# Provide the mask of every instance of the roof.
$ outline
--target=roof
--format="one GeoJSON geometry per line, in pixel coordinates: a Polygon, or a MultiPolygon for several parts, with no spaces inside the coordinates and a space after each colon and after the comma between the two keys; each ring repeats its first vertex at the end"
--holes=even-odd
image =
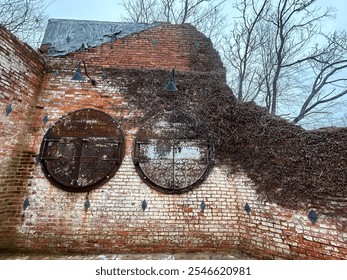
{"type": "Polygon", "coordinates": [[[58,56],[65,55],[71,52],[80,51],[92,47],[98,46],[105,43],[109,43],[132,34],[158,26],[160,23],[147,24],[145,23],[113,22],[79,20],[58,19],[50,19],[48,23],[42,43],[42,45],[48,45],[48,56],[58,56]]]}

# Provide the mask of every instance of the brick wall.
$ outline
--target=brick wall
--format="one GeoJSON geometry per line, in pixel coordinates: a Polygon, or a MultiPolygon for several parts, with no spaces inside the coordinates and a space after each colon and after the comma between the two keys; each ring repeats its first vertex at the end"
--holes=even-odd
{"type": "Polygon", "coordinates": [[[91,48],[79,53],[73,53],[69,56],[76,60],[84,60],[90,67],[94,65],[105,68],[129,68],[134,69],[138,68],[167,69],[176,68],[183,71],[217,72],[225,74],[225,70],[217,52],[213,48],[211,41],[201,34],[192,26],[188,24],[182,25],[173,25],[164,23],[154,28],[116,40],[114,43],[106,43],[99,47],[91,48]]]}
{"type": "Polygon", "coordinates": [[[30,144],[31,125],[34,118],[34,113],[37,97],[41,82],[44,65],[44,59],[27,45],[22,43],[14,36],[0,26],[0,106],[1,110],[0,117],[0,221],[0,238],[2,239],[2,233],[5,232],[10,235],[15,231],[15,225],[20,223],[21,207],[28,183],[32,170],[32,165],[36,152],[30,144]]]}
{"type": "MultiPolygon", "coordinates": [[[[224,68],[205,67],[209,64],[221,65],[219,58],[208,40],[190,26],[184,26],[176,29],[168,24],[151,31],[146,31],[125,39],[80,53],[74,53],[62,58],[54,58],[48,57],[40,95],[36,103],[36,114],[32,124],[32,136],[35,154],[38,154],[44,133],[58,118],[71,111],[86,108],[100,109],[109,114],[120,122],[125,138],[126,155],[120,169],[114,177],[106,184],[88,193],[71,193],[65,192],[51,185],[44,176],[40,164],[31,165],[33,172],[29,183],[24,183],[26,194],[18,204],[23,204],[24,199],[28,199],[30,206],[21,212],[21,222],[17,224],[17,233],[6,237],[3,247],[11,245],[21,249],[60,252],[145,252],[217,250],[231,251],[237,247],[238,238],[230,228],[237,225],[237,216],[235,210],[235,192],[226,186],[226,177],[221,175],[224,171],[217,168],[213,170],[208,179],[201,187],[183,195],[164,195],[152,189],[141,180],[136,171],[132,159],[133,143],[143,112],[130,103],[127,94],[132,83],[124,73],[114,73],[119,67],[137,69],[133,77],[140,78],[144,66],[148,70],[166,68],[165,77],[157,87],[163,88],[169,79],[170,61],[175,61],[175,67],[178,72],[187,72],[198,65],[192,62],[195,56],[201,56],[200,61],[205,63],[197,71],[217,72],[222,79],[225,75],[224,68]],[[85,61],[89,72],[97,81],[96,88],[87,81],[83,83],[70,80],[79,59],[85,61]],[[85,212],[84,205],[87,196],[92,206],[85,212]],[[200,205],[203,200],[208,205],[204,213],[200,211],[200,205]],[[141,204],[144,199],[148,204],[146,211],[142,211],[141,204]],[[106,68],[107,72],[106,80],[101,78],[102,71],[106,68]],[[164,52],[170,39],[170,53],[164,52]],[[136,57],[140,62],[133,64],[136,57]],[[159,37],[156,45],[152,42],[159,37]],[[227,215],[230,219],[224,220],[227,215]]],[[[148,91],[143,88],[138,91],[148,91]]]]}
{"type": "MultiPolygon", "coordinates": [[[[13,168],[31,174],[25,179],[6,183],[8,187],[21,190],[19,194],[6,193],[6,187],[1,188],[3,198],[7,194],[13,206],[11,211],[2,210],[8,218],[0,230],[0,244],[2,248],[40,252],[137,253],[167,252],[226,251],[241,250],[257,258],[314,259],[346,259],[346,221],[324,217],[318,213],[318,220],[313,226],[307,216],[310,209],[299,211],[289,210],[267,202],[256,194],[254,183],[242,172],[230,175],[227,167],[216,163],[208,177],[201,185],[189,192],[178,195],[163,194],[151,188],[141,180],[132,161],[134,140],[145,112],[132,99],[136,94],[150,98],[152,90],[160,91],[165,85],[172,67],[176,68],[178,85],[184,74],[186,83],[180,85],[188,95],[193,91],[189,81],[197,82],[205,77],[196,73],[211,75],[215,72],[223,87],[225,82],[225,73],[218,56],[206,38],[189,26],[164,25],[79,53],[73,53],[63,57],[46,57],[47,63],[38,98],[24,103],[34,104],[35,110],[31,118],[22,118],[30,129],[19,135],[30,135],[27,142],[23,141],[21,151],[29,151],[31,156],[21,158],[13,168]],[[85,108],[93,108],[101,110],[113,117],[120,123],[125,139],[125,156],[120,168],[112,179],[105,184],[87,193],[70,193],[51,185],[42,172],[40,164],[34,162],[31,155],[38,154],[43,136],[49,127],[62,116],[72,111],[85,108]],[[98,81],[95,87],[88,82],[70,81],[79,60],[85,61],[90,75],[98,81]],[[90,208],[85,211],[84,204],[88,197],[90,208]],[[30,206],[24,210],[22,206],[26,198],[30,206]],[[251,209],[249,214],[243,209],[247,202],[251,209]],[[143,212],[141,205],[145,199],[148,207],[143,212]],[[207,205],[203,213],[200,206],[203,200],[207,205]],[[8,226],[11,220],[13,227],[8,226]]],[[[14,170],[3,164],[4,171],[14,170]]],[[[37,87],[27,85],[33,89],[33,97],[37,87]]],[[[42,71],[42,64],[36,71],[42,71]]],[[[16,115],[12,112],[7,118],[16,115]]],[[[14,131],[9,135],[16,135],[14,131]]]]}
{"type": "Polygon", "coordinates": [[[311,208],[300,210],[293,210],[281,207],[273,203],[269,203],[255,192],[255,187],[253,182],[243,173],[236,173],[231,178],[231,184],[235,186],[236,192],[238,194],[239,234],[240,249],[244,252],[249,254],[259,259],[347,259],[347,238],[346,219],[340,217],[332,218],[320,214],[319,210],[315,209],[318,219],[313,225],[308,217],[309,212],[311,208]],[[251,211],[247,214],[244,207],[247,202],[250,207],[251,211]]]}

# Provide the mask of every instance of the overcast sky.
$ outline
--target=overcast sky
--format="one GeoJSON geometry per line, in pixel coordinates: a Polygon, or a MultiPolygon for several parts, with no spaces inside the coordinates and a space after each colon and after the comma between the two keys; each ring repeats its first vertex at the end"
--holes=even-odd
{"type": "Polygon", "coordinates": [[[122,14],[122,10],[119,4],[122,0],[45,0],[48,6],[46,12],[49,18],[72,19],[96,20],[109,21],[119,21],[122,14]]]}
{"type": "MultiPolygon", "coordinates": [[[[74,19],[94,20],[111,21],[120,21],[124,11],[120,5],[121,0],[44,0],[49,5],[46,11],[49,18],[74,19]]],[[[333,30],[338,29],[347,29],[347,0],[317,0],[319,5],[324,7],[331,6],[335,7],[337,10],[337,19],[329,23],[329,27],[333,30]]],[[[231,6],[231,5],[234,0],[227,0],[227,5],[231,6]]]]}

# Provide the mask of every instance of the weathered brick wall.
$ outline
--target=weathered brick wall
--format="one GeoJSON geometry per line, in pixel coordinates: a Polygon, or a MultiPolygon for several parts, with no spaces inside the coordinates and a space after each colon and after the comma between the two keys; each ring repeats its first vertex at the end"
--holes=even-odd
{"type": "Polygon", "coordinates": [[[134,139],[143,113],[138,111],[125,99],[128,89],[123,79],[121,88],[113,87],[113,79],[109,78],[98,82],[95,88],[88,82],[81,83],[69,80],[72,72],[64,72],[60,69],[60,75],[54,76],[51,72],[45,75],[42,92],[38,105],[41,109],[35,127],[36,150],[38,151],[40,143],[46,130],[60,117],[70,111],[85,108],[101,109],[119,121],[125,137],[125,158],[115,176],[108,183],[88,193],[69,193],[52,186],[44,176],[38,163],[35,167],[34,174],[27,192],[30,205],[23,213],[23,221],[18,226],[18,235],[13,242],[19,247],[39,251],[64,252],[137,252],[143,253],[185,251],[191,252],[204,250],[211,251],[231,251],[236,249],[238,245],[237,227],[236,194],[234,189],[228,187],[225,171],[216,167],[202,185],[190,192],[180,195],[168,195],[157,192],[144,183],[136,172],[132,157],[134,139]],[[91,207],[86,212],[84,206],[87,196],[91,207]],[[202,201],[206,202],[206,209],[204,213],[199,209],[202,201]],[[142,212],[141,204],[144,199],[149,206],[142,212]],[[41,120],[44,115],[49,115],[49,122],[45,124],[41,120]]]}
{"type": "MultiPolygon", "coordinates": [[[[25,149],[34,154],[38,154],[43,137],[48,128],[63,115],[75,110],[87,108],[99,109],[113,117],[120,123],[125,139],[125,156],[120,168],[112,179],[105,184],[87,193],[70,193],[51,185],[44,175],[39,164],[29,160],[16,166],[20,170],[31,170],[27,181],[18,181],[13,187],[23,190],[13,201],[16,211],[8,212],[16,231],[7,232],[8,224],[2,227],[1,247],[40,252],[113,252],[139,252],[143,253],[158,252],[230,251],[240,249],[258,258],[330,259],[346,259],[346,223],[339,218],[333,219],[318,214],[318,221],[313,226],[307,217],[309,209],[301,212],[283,208],[266,202],[255,193],[254,183],[242,172],[230,175],[227,167],[216,164],[207,178],[201,185],[189,192],[178,195],[168,195],[155,191],[141,180],[132,161],[134,140],[144,114],[131,99],[130,93],[149,94],[151,89],[165,86],[167,79],[158,84],[157,74],[164,69],[168,72],[174,66],[178,72],[177,84],[181,73],[185,73],[185,77],[204,78],[195,73],[215,73],[225,83],[224,70],[219,59],[208,40],[190,26],[174,26],[165,24],[158,27],[98,47],[56,58],[48,57],[40,94],[35,104],[36,111],[32,118],[29,142],[23,142],[25,149]],[[98,82],[94,88],[88,81],[82,83],[70,80],[79,59],[86,62],[89,73],[98,82]],[[31,205],[25,211],[21,206],[26,197],[31,205]],[[246,202],[250,205],[251,211],[248,215],[243,208],[246,202]],[[88,197],[90,207],[86,212],[83,205],[88,197]],[[140,205],[144,199],[147,203],[147,208],[144,212],[140,205]],[[200,205],[203,200],[207,208],[202,213],[200,205]],[[119,68],[132,70],[127,73],[119,68]],[[137,87],[135,82],[142,80],[137,87]]],[[[190,88],[185,83],[183,92],[190,93],[190,88]]]]}
{"type": "Polygon", "coordinates": [[[44,67],[44,61],[41,56],[27,45],[22,43],[14,36],[7,31],[4,27],[0,26],[0,105],[1,109],[0,118],[0,227],[0,239],[4,239],[2,233],[6,232],[10,236],[15,230],[15,225],[20,223],[21,208],[23,195],[26,191],[28,180],[31,175],[32,169],[32,165],[36,152],[30,144],[31,125],[35,117],[34,112],[37,97],[41,82],[42,75],[44,67]]]}
{"type": "Polygon", "coordinates": [[[138,68],[167,69],[176,68],[183,71],[219,72],[225,74],[225,70],[217,52],[213,48],[211,41],[189,24],[181,25],[164,24],[154,28],[126,37],[119,39],[112,43],[107,43],[99,47],[89,49],[80,53],[71,54],[70,56],[77,60],[85,60],[89,67],[95,65],[106,68],[129,68],[134,69],[138,68]]]}
{"type": "Polygon", "coordinates": [[[204,184],[199,188],[183,195],[165,195],[153,190],[143,183],[135,171],[131,157],[127,154],[120,169],[110,182],[89,193],[90,208],[85,212],[84,207],[86,193],[79,194],[67,193],[48,185],[46,179],[42,177],[41,172],[37,170],[37,177],[31,188],[29,198],[31,205],[24,213],[24,222],[17,228],[22,235],[17,244],[22,247],[38,251],[66,252],[133,253],[214,251],[231,251],[237,248],[238,242],[238,237],[233,229],[237,227],[236,196],[235,191],[228,188],[222,171],[215,169],[204,184]],[[203,199],[207,206],[204,214],[200,210],[200,204],[203,199]],[[146,210],[142,212],[141,203],[145,199],[148,205],[146,210]]]}
{"type": "Polygon", "coordinates": [[[347,259],[347,235],[346,220],[340,217],[333,218],[322,215],[315,209],[317,213],[318,219],[313,225],[308,217],[309,212],[311,208],[305,210],[297,211],[281,207],[275,204],[268,203],[265,199],[256,194],[254,184],[245,174],[237,173],[230,178],[230,184],[234,186],[238,197],[239,231],[239,244],[241,250],[259,259],[347,259]],[[251,209],[250,214],[247,214],[244,207],[247,202],[251,209]]]}
{"type": "MultiPolygon", "coordinates": [[[[201,60],[205,65],[199,67],[198,71],[215,71],[224,77],[224,68],[206,67],[210,64],[218,66],[219,60],[209,41],[189,26],[184,26],[176,30],[169,24],[151,31],[146,31],[115,43],[97,48],[90,49],[83,53],[74,53],[62,58],[47,58],[47,66],[43,80],[41,94],[36,104],[37,112],[32,131],[35,153],[39,152],[41,141],[45,132],[58,118],[71,111],[86,108],[101,109],[119,121],[125,137],[125,157],[120,168],[114,177],[106,184],[88,193],[69,193],[52,186],[43,175],[40,165],[36,164],[25,196],[31,205],[22,212],[22,222],[17,224],[18,235],[11,235],[9,242],[18,248],[39,251],[68,252],[145,252],[217,250],[229,251],[237,248],[238,238],[233,228],[237,228],[236,195],[234,190],[228,188],[224,171],[215,167],[206,181],[198,188],[182,195],[164,195],[152,189],[142,181],[135,169],[132,159],[133,142],[143,113],[133,106],[126,97],[129,90],[128,78],[109,76],[104,80],[100,77],[105,66],[114,71],[118,68],[138,68],[160,69],[165,66],[166,70],[171,70],[171,63],[168,67],[164,64],[174,60],[177,71],[192,70],[192,53],[198,55],[201,49],[205,51],[201,60]],[[97,80],[96,88],[87,81],[83,83],[70,81],[78,60],[85,60],[90,75],[97,80]],[[92,206],[85,212],[84,205],[87,196],[92,206]],[[143,212],[140,205],[145,199],[149,207],[143,212]],[[202,201],[206,202],[206,209],[204,213],[199,209],[202,201]],[[169,38],[171,52],[165,52],[169,38]],[[43,120],[45,116],[49,117],[47,124],[43,120]],[[156,44],[151,43],[155,38],[159,38],[156,44]],[[140,61],[134,64],[135,57],[140,61]]],[[[132,78],[141,78],[141,69],[132,78]]],[[[160,85],[164,88],[169,76],[160,85]]]]}

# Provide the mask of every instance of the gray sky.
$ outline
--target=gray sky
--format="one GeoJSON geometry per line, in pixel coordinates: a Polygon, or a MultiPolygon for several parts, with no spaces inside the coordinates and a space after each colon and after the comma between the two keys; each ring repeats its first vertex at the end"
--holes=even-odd
{"type": "Polygon", "coordinates": [[[122,1],[118,0],[45,0],[45,2],[48,6],[46,12],[49,18],[72,19],[94,20],[111,21],[119,21],[120,17],[122,13],[121,6],[118,4],[122,1]]]}
{"type": "MultiPolygon", "coordinates": [[[[93,20],[112,21],[120,21],[121,16],[124,12],[119,4],[122,0],[43,0],[49,5],[46,12],[50,18],[73,19],[93,20]]],[[[324,7],[331,6],[336,8],[337,12],[337,18],[329,23],[326,27],[332,30],[339,29],[347,29],[347,0],[318,0],[318,4],[324,7]]],[[[235,0],[227,0],[227,5],[231,8],[232,4],[235,0]]]]}
{"type": "Polygon", "coordinates": [[[346,14],[347,10],[347,0],[318,0],[317,3],[321,6],[326,8],[327,7],[334,7],[336,10],[336,19],[331,21],[331,23],[329,20],[329,27],[331,27],[331,30],[343,29],[347,29],[347,18],[346,14]]]}

